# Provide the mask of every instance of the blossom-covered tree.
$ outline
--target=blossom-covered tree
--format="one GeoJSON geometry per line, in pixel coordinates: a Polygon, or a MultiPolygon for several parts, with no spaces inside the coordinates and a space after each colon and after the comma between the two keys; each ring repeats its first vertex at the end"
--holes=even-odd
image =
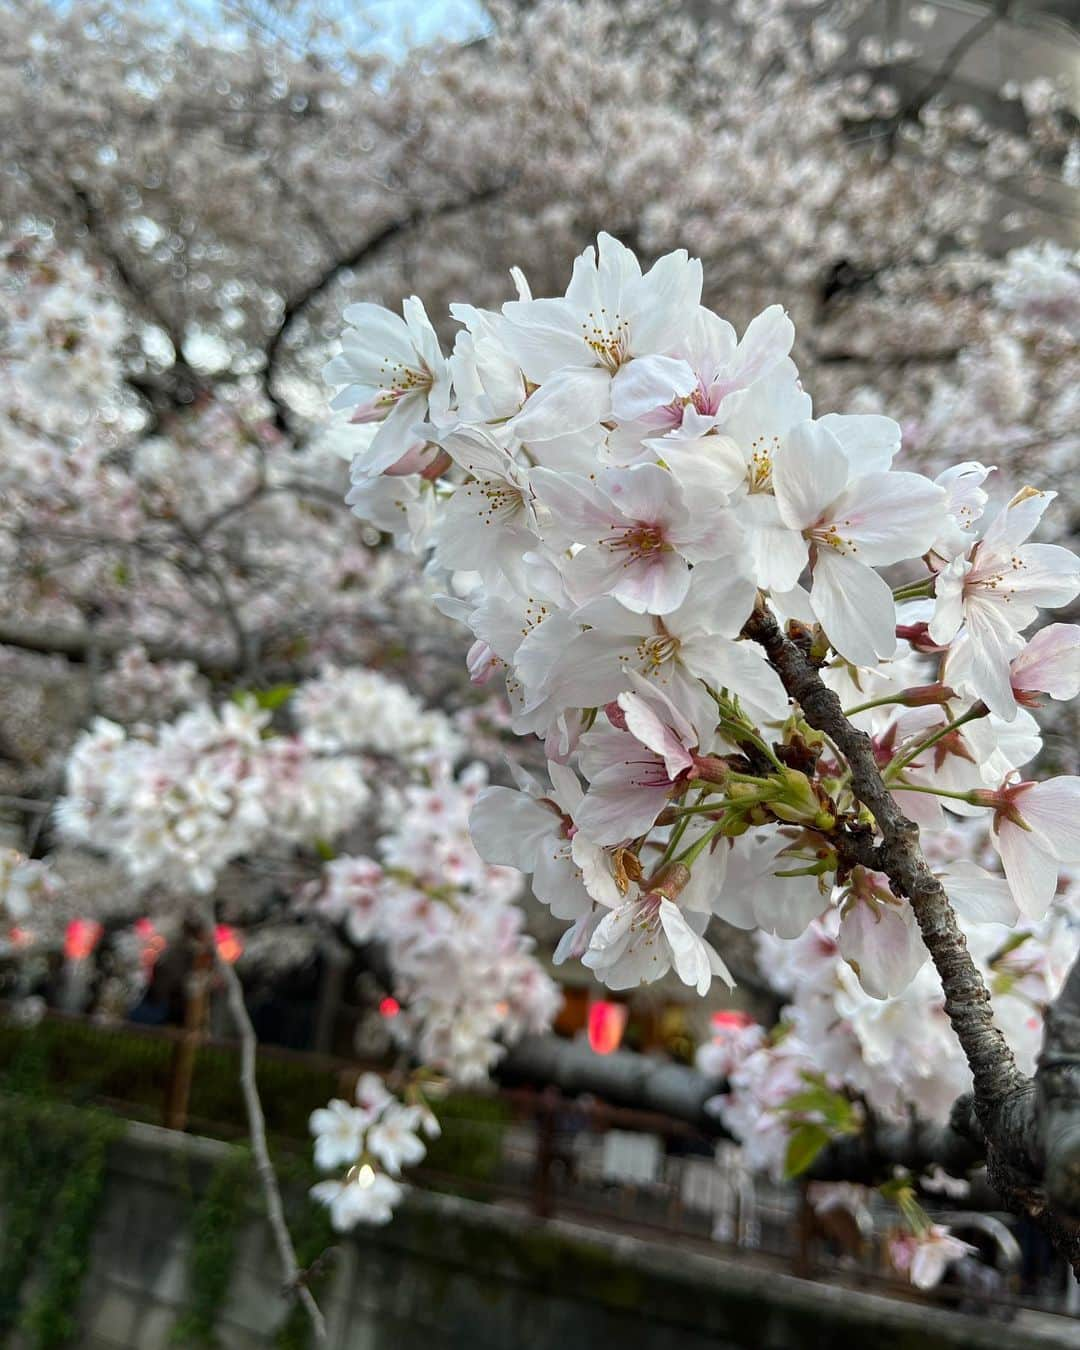
{"type": "MultiPolygon", "coordinates": [[[[644,271],[632,251],[604,232],[576,260],[566,295],[534,299],[524,275],[501,311],[458,310],[463,327],[449,360],[394,349],[400,329],[369,306],[348,312],[344,350],[324,372],[362,423],[389,426],[400,404],[378,392],[397,385],[395,358],[417,373],[406,469],[379,452],[379,434],[358,433],[350,499],[361,513],[391,470],[434,501],[427,530],[410,542],[435,558],[462,527],[456,501],[517,565],[476,571],[472,593],[444,605],[474,633],[473,678],[504,677],[517,734],[543,740],[551,784],[486,789],[471,812],[472,837],[485,858],[537,874],[536,894],[569,922],[555,960],[577,957],[612,989],[675,975],[703,995],[714,977],[733,983],[717,946],[704,936],[712,916],[762,933],[761,964],[795,995],[787,1026],[769,1042],[746,1030],[722,1054],[734,1091],[718,1108],[760,1157],[798,1174],[836,1137],[872,1138],[866,1110],[900,1121],[913,1108],[949,1122],[1013,1208],[1036,1215],[1076,1263],[1076,1096],[1069,1073],[1080,992],[1072,890],[1057,891],[1080,858],[1080,778],[1024,776],[1042,744],[1037,722],[1022,705],[1080,693],[1080,625],[1033,626],[1080,595],[1080,557],[1063,545],[1029,541],[1057,493],[1029,485],[992,505],[993,469],[967,460],[929,477],[900,467],[902,428],[879,413],[813,415],[811,398],[790,355],[794,331],[779,310],[764,310],[741,336],[701,302],[702,264],[679,249],[644,271]],[[1029,1072],[1044,1009],[1054,1000],[1035,1077],[1027,1076],[993,1014],[988,974],[1029,1072]],[[904,1032],[905,1009],[922,1027],[904,1032]]],[[[894,1257],[918,1284],[930,1283],[965,1247],[926,1219],[911,1186],[888,1183],[912,1231],[894,1257]]],[[[431,332],[415,299],[410,320],[431,332]]]]}
{"type": "MultiPolygon", "coordinates": [[[[781,1031],[724,1048],[725,1119],[774,1168],[789,1155],[876,1182],[863,1099],[879,1118],[884,1160],[968,1166],[987,1139],[993,1176],[1013,1205],[1045,1210],[1074,1252],[1066,1129],[1071,1124],[1065,1012],[1052,1020],[1037,1102],[988,1019],[984,987],[1026,1074],[1073,953],[1075,564],[1058,546],[1074,532],[1061,503],[1042,515],[1076,450],[1080,273],[1062,230],[1039,207],[1048,186],[1076,187],[1076,136],[1062,95],[1045,80],[1004,90],[980,111],[949,101],[950,57],[922,79],[915,50],[860,38],[861,2],[815,8],[792,0],[708,8],[635,0],[490,5],[476,41],[385,53],[345,37],[304,5],[267,19],[232,6],[225,30],[208,31],[204,11],[178,19],[115,0],[5,5],[0,179],[0,702],[1,805],[20,827],[0,872],[12,956],[21,961],[74,918],[129,927],[123,979],[137,979],[170,923],[239,918],[266,959],[338,924],[359,944],[378,940],[405,1014],[393,1020],[415,1060],[467,1078],[550,1012],[550,991],[523,942],[508,864],[567,927],[557,958],[578,957],[614,988],[669,971],[700,992],[726,974],[723,922],[758,934],[761,968],[788,1002],[781,1031]],[[469,713],[468,676],[493,689],[504,682],[514,731],[537,737],[508,785],[464,764],[485,714],[469,713]],[[259,868],[289,892],[288,923],[264,927],[259,868]],[[902,1127],[912,1105],[937,1131],[937,1158],[921,1157],[902,1127]],[[390,536],[427,562],[427,577],[383,545],[390,536]],[[473,634],[466,668],[445,615],[473,634]],[[1044,744],[1050,780],[1020,778],[1044,744]],[[338,410],[328,423],[320,369],[327,363],[338,410]],[[951,1102],[974,1087],[974,1105],[946,1127],[951,1102]],[[406,672],[412,691],[357,667],[406,672]]],[[[398,1172],[430,1127],[424,1076],[405,1078],[395,1107],[363,1085],[356,1104],[337,1103],[313,1120],[319,1159],[349,1172],[318,1193],[340,1225],[389,1216],[398,1172]]],[[[923,1283],[957,1250],[896,1192],[920,1249],[897,1245],[897,1262],[923,1283]]],[[[227,962],[220,965],[242,1026],[244,1001],[227,962]]]]}

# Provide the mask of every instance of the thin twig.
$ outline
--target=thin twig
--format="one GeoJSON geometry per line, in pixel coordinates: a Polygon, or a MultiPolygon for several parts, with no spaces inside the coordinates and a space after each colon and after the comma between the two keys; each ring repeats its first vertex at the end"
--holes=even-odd
{"type": "Polygon", "coordinates": [[[258,1090],[256,1074],[257,1037],[246,1007],[242,984],[233,966],[224,960],[214,943],[218,968],[223,980],[230,1012],[239,1035],[241,1055],[240,1081],[248,1120],[249,1132],[258,1175],[265,1199],[268,1220],[276,1243],[286,1288],[291,1295],[298,1299],[308,1314],[317,1342],[326,1343],[326,1324],[322,1313],[304,1278],[286,1221],[280,1189],[269,1151],[264,1114],[258,1090]]]}

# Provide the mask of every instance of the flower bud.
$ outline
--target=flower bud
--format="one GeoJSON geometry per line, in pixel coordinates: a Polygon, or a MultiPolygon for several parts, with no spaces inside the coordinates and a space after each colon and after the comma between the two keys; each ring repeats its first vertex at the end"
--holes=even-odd
{"type": "Polygon", "coordinates": [[[767,805],[778,818],[787,822],[801,824],[805,823],[814,824],[822,812],[822,805],[810,781],[805,774],[793,769],[786,769],[774,775],[780,789],[776,796],[768,798],[767,805]]]}
{"type": "Polygon", "coordinates": [[[682,863],[674,862],[665,867],[649,884],[649,892],[667,899],[672,900],[684,889],[691,879],[691,870],[682,863]]]}
{"type": "Polygon", "coordinates": [[[926,654],[936,654],[948,650],[948,644],[943,645],[936,642],[929,636],[929,626],[927,622],[919,622],[912,624],[898,624],[895,630],[897,638],[907,641],[914,650],[926,654]]]}
{"type": "Polygon", "coordinates": [[[727,781],[729,774],[729,767],[726,761],[721,757],[712,755],[695,755],[693,765],[693,776],[705,781],[722,785],[727,781]]]}
{"type": "Polygon", "coordinates": [[[613,700],[605,705],[603,710],[612,726],[621,731],[625,731],[628,729],[625,713],[617,701],[613,700]]]}
{"type": "Polygon", "coordinates": [[[933,684],[909,688],[896,698],[896,702],[907,707],[914,707],[942,705],[957,697],[955,691],[939,682],[933,684]]]}

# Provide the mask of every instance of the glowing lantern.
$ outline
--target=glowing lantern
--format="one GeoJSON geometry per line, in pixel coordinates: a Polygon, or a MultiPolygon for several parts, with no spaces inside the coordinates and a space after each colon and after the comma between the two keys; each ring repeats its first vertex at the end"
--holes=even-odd
{"type": "Polygon", "coordinates": [[[392,1018],[398,1015],[400,1011],[400,1004],[393,996],[386,996],[381,1001],[379,1005],[379,1012],[382,1017],[387,1018],[392,1018]]]}
{"type": "Polygon", "coordinates": [[[236,963],[244,952],[244,945],[237,931],[229,925],[219,923],[215,928],[214,933],[217,950],[219,955],[224,962],[231,965],[236,963]]]}
{"type": "Polygon", "coordinates": [[[76,918],[68,923],[65,934],[64,953],[66,959],[76,961],[87,959],[92,953],[103,933],[103,926],[98,922],[90,919],[76,918]]]}
{"type": "Polygon", "coordinates": [[[594,1052],[601,1055],[609,1054],[616,1050],[621,1042],[628,1018],[629,1008],[624,1004],[600,1000],[593,1002],[588,1009],[588,1042],[594,1052]]]}

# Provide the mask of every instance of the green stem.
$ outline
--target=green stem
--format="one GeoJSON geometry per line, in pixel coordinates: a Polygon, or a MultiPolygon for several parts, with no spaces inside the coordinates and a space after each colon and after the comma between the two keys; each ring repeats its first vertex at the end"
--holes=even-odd
{"type": "Polygon", "coordinates": [[[698,808],[685,808],[686,812],[674,825],[665,850],[655,870],[659,872],[670,863],[690,821],[690,812],[698,808]]]}
{"type": "Polygon", "coordinates": [[[988,714],[988,710],[983,703],[977,703],[963,715],[944,725],[901,756],[890,762],[883,775],[886,782],[890,781],[921,754],[953,731],[972,721],[980,719],[988,714]]]}
{"type": "Polygon", "coordinates": [[[680,818],[701,814],[720,811],[724,809],[724,802],[707,802],[690,806],[673,808],[680,818]]]}
{"type": "Polygon", "coordinates": [[[893,590],[894,601],[899,602],[914,599],[930,597],[933,593],[934,577],[929,577],[917,582],[908,583],[893,590]]]}
{"type": "Polygon", "coordinates": [[[847,718],[871,709],[900,702],[903,697],[903,693],[899,694],[891,694],[843,709],[843,716],[847,718]]]}
{"type": "Polygon", "coordinates": [[[718,822],[673,860],[690,868],[700,855],[722,831],[723,822],[718,822]]]}
{"type": "Polygon", "coordinates": [[[926,786],[901,783],[890,785],[894,791],[915,792],[960,800],[975,805],[971,792],[957,792],[926,786]]]}

